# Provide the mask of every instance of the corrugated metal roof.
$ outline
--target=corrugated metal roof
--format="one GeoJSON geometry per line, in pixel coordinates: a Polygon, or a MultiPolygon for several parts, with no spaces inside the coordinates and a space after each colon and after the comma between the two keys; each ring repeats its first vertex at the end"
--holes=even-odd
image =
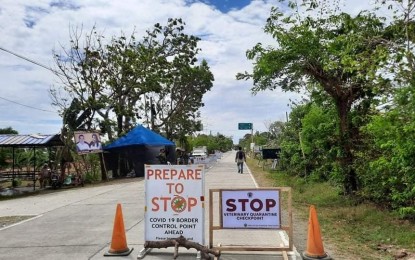
{"type": "Polygon", "coordinates": [[[57,134],[49,135],[32,134],[28,135],[5,134],[0,134],[0,147],[43,147],[60,146],[64,145],[60,138],[60,135],[57,134]]]}

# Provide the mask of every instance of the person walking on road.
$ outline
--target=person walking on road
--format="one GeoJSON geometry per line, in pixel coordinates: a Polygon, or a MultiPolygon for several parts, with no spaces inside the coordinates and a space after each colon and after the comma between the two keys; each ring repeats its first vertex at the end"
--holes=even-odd
{"type": "Polygon", "coordinates": [[[236,152],[235,161],[237,163],[238,173],[242,174],[243,172],[243,165],[245,161],[246,163],[246,158],[245,154],[242,150],[242,147],[239,147],[239,149],[237,153],[236,152]]]}

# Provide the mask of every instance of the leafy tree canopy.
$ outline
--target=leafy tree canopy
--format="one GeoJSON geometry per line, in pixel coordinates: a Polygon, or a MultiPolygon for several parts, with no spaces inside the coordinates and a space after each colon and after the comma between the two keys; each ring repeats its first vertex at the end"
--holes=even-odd
{"type": "Polygon", "coordinates": [[[0,128],[0,134],[18,134],[18,131],[14,130],[12,127],[8,127],[6,128],[0,128]]]}
{"type": "MultiPolygon", "coordinates": [[[[390,53],[385,40],[388,36],[385,28],[384,19],[369,12],[363,12],[354,17],[345,13],[336,14],[330,13],[325,17],[314,16],[309,13],[303,16],[296,12],[286,13],[274,6],[265,26],[265,32],[273,36],[276,41],[276,47],[265,47],[260,43],[247,52],[247,58],[254,61],[254,68],[252,73],[237,73],[237,79],[252,79],[254,87],[250,90],[254,93],[268,89],[272,90],[279,88],[285,91],[303,91],[312,89],[317,93],[325,93],[336,107],[339,125],[338,141],[341,148],[339,163],[344,172],[344,188],[346,193],[350,194],[357,190],[357,178],[353,168],[353,145],[349,140],[355,132],[350,119],[351,108],[364,102],[362,113],[366,113],[376,97],[389,93],[390,87],[389,81],[379,77],[379,71],[385,67],[390,53]]],[[[311,10],[317,8],[314,1],[303,1],[310,4],[311,10]]],[[[293,8],[297,7],[291,3],[293,8]]]]}
{"type": "Polygon", "coordinates": [[[114,37],[106,44],[104,36],[94,28],[83,37],[82,31],[73,30],[71,34],[70,48],[55,53],[54,57],[59,71],[63,87],[57,86],[51,90],[55,105],[61,108],[65,126],[70,130],[83,129],[99,129],[112,140],[128,131],[138,123],[146,124],[152,129],[164,134],[169,138],[179,138],[183,135],[192,133],[198,130],[200,124],[198,109],[203,106],[202,98],[205,93],[210,90],[214,79],[206,61],[201,61],[199,65],[197,57],[200,50],[197,46],[199,38],[184,33],[184,22],[180,19],[169,19],[166,26],[156,23],[152,29],[147,31],[142,40],[137,40],[133,32],[130,37],[123,36],[114,37]]]}

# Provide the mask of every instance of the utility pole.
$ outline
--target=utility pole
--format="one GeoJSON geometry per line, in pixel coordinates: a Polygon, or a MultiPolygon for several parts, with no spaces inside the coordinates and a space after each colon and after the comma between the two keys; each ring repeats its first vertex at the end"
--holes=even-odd
{"type": "Polygon", "coordinates": [[[154,130],[154,123],[155,111],[156,113],[154,106],[152,97],[150,97],[150,114],[151,126],[151,130],[154,130]]]}
{"type": "MultiPolygon", "coordinates": [[[[301,136],[301,130],[298,134],[299,136],[300,148],[302,153],[303,161],[304,159],[304,163],[305,165],[305,161],[306,159],[304,150],[301,136]]],[[[304,167],[305,177],[307,177],[307,169],[306,164],[304,167]]]]}
{"type": "MultiPolygon", "coordinates": [[[[253,126],[251,129],[251,142],[253,145],[254,141],[253,130],[253,126]]],[[[253,149],[253,148],[252,147],[252,149],[253,149]]]]}

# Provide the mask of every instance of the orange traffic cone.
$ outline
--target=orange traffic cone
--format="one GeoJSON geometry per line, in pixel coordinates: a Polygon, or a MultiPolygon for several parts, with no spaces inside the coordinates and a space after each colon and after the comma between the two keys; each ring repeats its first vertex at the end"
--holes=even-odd
{"type": "Polygon", "coordinates": [[[133,250],[133,248],[129,249],[127,245],[125,231],[121,206],[122,205],[118,203],[117,205],[115,218],[114,223],[113,231],[112,240],[110,248],[108,252],[103,255],[105,256],[128,256],[133,250]]]}
{"type": "Polygon", "coordinates": [[[318,259],[328,260],[332,258],[324,251],[323,243],[322,242],[320,228],[315,208],[312,204],[310,207],[310,211],[308,227],[308,232],[307,249],[302,255],[303,259],[309,260],[318,259]]]}

